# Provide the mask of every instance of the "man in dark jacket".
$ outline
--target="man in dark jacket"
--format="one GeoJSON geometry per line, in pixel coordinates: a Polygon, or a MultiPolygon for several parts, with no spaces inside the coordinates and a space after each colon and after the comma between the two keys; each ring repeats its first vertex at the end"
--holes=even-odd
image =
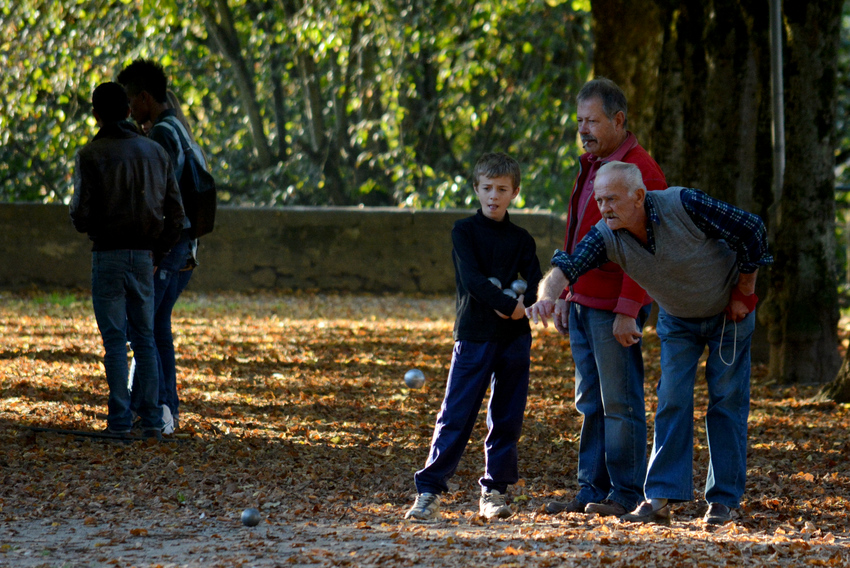
{"type": "Polygon", "coordinates": [[[95,89],[92,100],[94,115],[100,128],[94,139],[77,153],[75,172],[75,191],[70,207],[71,220],[78,231],[87,233],[92,241],[92,298],[94,311],[105,349],[104,363],[109,390],[107,431],[117,434],[129,434],[132,424],[128,380],[126,324],[128,320],[139,333],[132,343],[137,368],[135,389],[139,389],[143,402],[138,409],[145,436],[159,436],[163,425],[162,412],[158,404],[158,382],[153,337],[153,276],[156,264],[179,238],[184,216],[181,198],[169,157],[159,145],[143,136],[126,120],[129,115],[129,101],[123,88],[116,83],[104,83],[95,89]]]}

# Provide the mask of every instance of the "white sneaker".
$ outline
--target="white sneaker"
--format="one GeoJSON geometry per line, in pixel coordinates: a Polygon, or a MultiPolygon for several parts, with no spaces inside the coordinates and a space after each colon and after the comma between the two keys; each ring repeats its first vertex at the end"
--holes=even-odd
{"type": "Polygon", "coordinates": [[[440,516],[439,509],[439,495],[431,493],[422,493],[417,496],[414,504],[406,514],[404,518],[422,522],[433,522],[439,520],[440,516]]]}
{"type": "Polygon", "coordinates": [[[162,405],[162,417],[163,421],[162,434],[166,435],[170,435],[174,433],[175,427],[174,423],[170,409],[167,405],[162,405]]]}
{"type": "Polygon", "coordinates": [[[505,495],[495,490],[487,491],[483,489],[479,503],[479,515],[488,519],[499,518],[505,518],[510,517],[513,513],[510,507],[506,504],[505,495]]]}

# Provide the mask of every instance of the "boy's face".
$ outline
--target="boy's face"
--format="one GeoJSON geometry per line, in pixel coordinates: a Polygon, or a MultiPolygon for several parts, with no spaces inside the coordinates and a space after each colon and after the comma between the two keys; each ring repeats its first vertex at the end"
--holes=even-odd
{"type": "Polygon", "coordinates": [[[513,199],[518,195],[519,187],[514,188],[512,184],[512,180],[510,176],[504,176],[489,178],[483,175],[479,175],[477,184],[474,189],[480,203],[482,212],[486,217],[495,221],[503,221],[508,207],[513,199]]]}
{"type": "Polygon", "coordinates": [[[128,89],[128,97],[130,105],[130,109],[133,119],[140,125],[149,121],[151,117],[151,113],[150,102],[152,99],[151,95],[146,91],[141,91],[131,94],[131,89],[128,89]]]}

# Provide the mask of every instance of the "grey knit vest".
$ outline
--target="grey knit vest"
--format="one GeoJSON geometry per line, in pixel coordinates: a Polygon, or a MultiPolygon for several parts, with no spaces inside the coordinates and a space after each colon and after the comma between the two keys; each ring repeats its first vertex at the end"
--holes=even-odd
{"type": "Polygon", "coordinates": [[[738,278],[737,255],[724,241],[707,237],[693,222],[681,202],[682,187],[672,187],[662,191],[647,192],[646,199],[651,200],[660,221],[651,223],[655,241],[655,255],[648,251],[628,231],[622,230],[615,232],[608,228],[603,219],[596,226],[603,236],[608,258],[621,266],[626,273],[646,290],[666,312],[677,317],[696,318],[713,316],[721,312],[728,303],[731,291],[738,278]]]}

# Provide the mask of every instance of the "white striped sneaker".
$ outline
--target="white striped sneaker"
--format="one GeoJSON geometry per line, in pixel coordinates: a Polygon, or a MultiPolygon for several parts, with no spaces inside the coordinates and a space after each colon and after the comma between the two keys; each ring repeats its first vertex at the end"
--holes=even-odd
{"type": "Polygon", "coordinates": [[[439,495],[431,493],[422,493],[417,496],[415,502],[405,515],[404,519],[409,519],[422,522],[431,522],[439,520],[440,516],[439,507],[439,495]]]}
{"type": "Polygon", "coordinates": [[[163,421],[162,434],[166,435],[170,435],[174,433],[175,429],[174,423],[170,409],[167,405],[162,405],[162,415],[163,421]]]}
{"type": "Polygon", "coordinates": [[[488,519],[499,518],[505,518],[510,517],[513,513],[510,507],[506,504],[505,495],[496,490],[482,491],[479,504],[479,515],[488,519]]]}

